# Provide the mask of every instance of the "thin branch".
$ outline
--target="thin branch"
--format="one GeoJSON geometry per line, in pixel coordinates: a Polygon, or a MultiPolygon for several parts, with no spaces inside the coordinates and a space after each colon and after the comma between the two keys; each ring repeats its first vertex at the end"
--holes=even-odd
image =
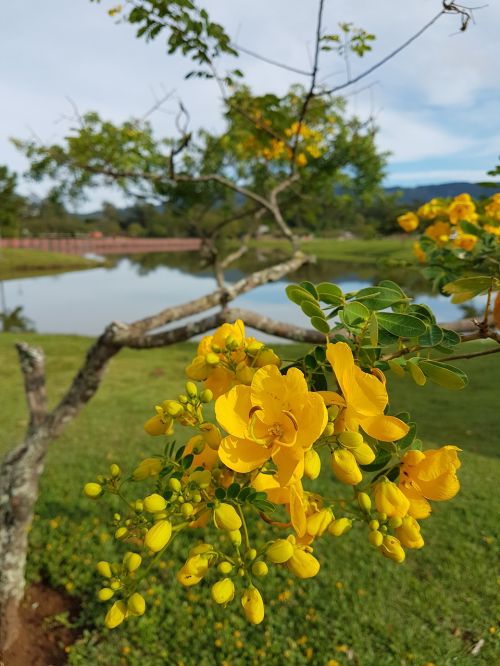
{"type": "Polygon", "coordinates": [[[225,316],[227,321],[233,321],[237,319],[242,319],[245,323],[245,325],[270,335],[298,342],[306,342],[314,344],[324,343],[326,337],[317,330],[309,329],[275,320],[255,312],[239,308],[232,308],[225,311],[225,316]]]}
{"type": "Polygon", "coordinates": [[[371,74],[405,49],[423,34],[440,18],[445,14],[449,13],[448,10],[443,8],[439,13],[434,16],[431,20],[402,44],[372,66],[357,76],[347,81],[332,88],[317,93],[318,96],[333,94],[354,84],[371,74]]]}
{"type": "Polygon", "coordinates": [[[462,354],[450,356],[443,358],[439,358],[439,362],[445,362],[453,360],[470,359],[482,356],[490,355],[491,354],[500,353],[500,346],[491,349],[479,352],[467,354],[462,354]]]}
{"type": "Polygon", "coordinates": [[[307,71],[302,69],[296,68],[292,66],[260,54],[236,43],[233,42],[229,45],[233,48],[262,61],[292,72],[311,77],[311,71],[307,71]]]}
{"type": "Polygon", "coordinates": [[[30,418],[28,429],[28,434],[33,432],[44,423],[47,416],[47,401],[45,381],[45,363],[44,354],[42,350],[38,348],[34,348],[25,343],[17,343],[16,347],[18,354],[24,381],[24,386],[30,418]]]}

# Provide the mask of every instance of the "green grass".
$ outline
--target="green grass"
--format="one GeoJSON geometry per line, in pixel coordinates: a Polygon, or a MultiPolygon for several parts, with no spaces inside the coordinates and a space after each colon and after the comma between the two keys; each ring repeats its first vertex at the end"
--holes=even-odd
{"type": "MultiPolygon", "coordinates": [[[[306,253],[315,255],[318,259],[331,260],[353,264],[377,264],[381,259],[398,260],[411,260],[412,256],[411,249],[411,243],[407,238],[388,238],[368,240],[341,240],[329,238],[324,239],[319,238],[303,242],[300,248],[306,253]]],[[[254,243],[260,248],[278,249],[289,250],[289,244],[282,240],[260,239],[254,243]]]]}
{"type": "MultiPolygon", "coordinates": [[[[115,558],[125,548],[107,537],[106,520],[114,510],[107,502],[92,502],[82,497],[81,486],[116,460],[125,467],[160,448],[158,441],[143,434],[142,425],[157,401],[174,396],[182,389],[182,371],[195,347],[186,344],[166,349],[135,352],[126,349],[114,359],[96,397],[50,448],[32,530],[28,570],[30,581],[42,577],[53,586],[69,589],[82,600],[84,635],[69,651],[70,664],[123,666],[159,666],[179,664],[194,666],[263,664],[272,666],[310,664],[325,666],[329,660],[361,666],[492,665],[499,662],[498,636],[488,630],[495,625],[499,580],[495,578],[498,474],[500,470],[498,442],[498,358],[488,357],[460,363],[470,374],[470,384],[463,392],[453,392],[434,386],[417,387],[407,380],[390,379],[393,411],[406,409],[416,417],[427,447],[451,443],[464,449],[460,474],[462,490],[452,502],[434,504],[434,514],[421,526],[427,544],[422,551],[410,551],[403,566],[392,564],[368,546],[362,528],[338,539],[326,536],[319,540],[316,552],[323,566],[316,579],[292,582],[283,572],[271,572],[262,585],[266,601],[266,621],[256,628],[244,623],[236,600],[227,610],[213,607],[207,582],[187,590],[176,584],[175,573],[185,555],[187,538],[174,541],[164,569],[159,570],[146,593],[149,608],[144,618],[129,621],[111,633],[102,629],[103,607],[93,597],[99,583],[94,568],[95,560],[115,558]],[[471,656],[470,650],[481,638],[485,641],[477,657],[471,656]],[[290,592],[285,602],[277,597],[284,589],[290,592]]],[[[4,333],[0,337],[0,423],[0,452],[8,449],[21,438],[27,421],[21,379],[12,345],[19,336],[4,333]]],[[[52,405],[82,360],[89,341],[83,337],[30,335],[23,336],[46,350],[48,387],[52,405]]],[[[322,487],[332,482],[325,472],[322,487]]]]}
{"type": "Polygon", "coordinates": [[[102,262],[75,255],[31,249],[24,249],[2,248],[0,251],[0,280],[4,280],[42,275],[75,270],[79,270],[98,267],[102,265],[102,262]]]}

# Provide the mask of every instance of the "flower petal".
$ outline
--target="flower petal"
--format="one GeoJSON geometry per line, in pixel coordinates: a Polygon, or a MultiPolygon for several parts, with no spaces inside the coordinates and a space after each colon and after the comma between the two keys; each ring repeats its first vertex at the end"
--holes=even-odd
{"type": "Polygon", "coordinates": [[[230,434],[237,438],[244,439],[248,436],[249,414],[252,406],[250,399],[250,387],[242,385],[238,385],[219,397],[216,401],[215,406],[215,412],[218,423],[230,434]]]}
{"type": "Polygon", "coordinates": [[[397,441],[407,434],[409,430],[409,426],[398,418],[391,416],[381,415],[379,416],[365,417],[359,420],[360,425],[367,434],[376,439],[383,441],[397,441]]]}
{"type": "Polygon", "coordinates": [[[245,473],[252,471],[268,460],[270,456],[271,450],[265,447],[259,445],[250,440],[229,436],[222,439],[218,452],[220,460],[228,467],[236,472],[245,473]]]}

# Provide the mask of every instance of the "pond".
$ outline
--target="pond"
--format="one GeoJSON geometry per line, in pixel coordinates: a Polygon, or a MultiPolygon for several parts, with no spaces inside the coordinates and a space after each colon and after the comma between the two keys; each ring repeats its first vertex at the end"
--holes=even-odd
{"type": "MultiPolygon", "coordinates": [[[[196,254],[152,254],[119,258],[113,266],[47,276],[9,280],[4,283],[5,302],[9,310],[22,305],[22,313],[31,320],[36,331],[42,333],[98,335],[111,320],[130,322],[176,304],[196,298],[215,289],[215,281],[209,272],[201,269],[196,254]]],[[[345,291],[354,291],[385,278],[397,280],[418,302],[427,303],[435,312],[439,321],[448,322],[464,317],[464,311],[444,296],[426,293],[426,284],[416,271],[375,267],[340,265],[336,262],[322,261],[307,267],[279,282],[265,285],[234,300],[234,306],[254,310],[264,315],[290,323],[308,326],[308,320],[297,307],[286,298],[284,287],[291,282],[307,279],[313,282],[330,281],[337,283],[345,291]]],[[[228,280],[233,282],[257,266],[254,258],[229,273],[228,280]]]]}

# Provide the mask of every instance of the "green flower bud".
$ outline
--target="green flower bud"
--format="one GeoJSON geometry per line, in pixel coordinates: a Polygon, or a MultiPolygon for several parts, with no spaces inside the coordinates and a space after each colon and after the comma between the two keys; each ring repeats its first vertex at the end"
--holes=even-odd
{"type": "Polygon", "coordinates": [[[209,353],[205,355],[205,360],[206,364],[212,367],[216,367],[219,364],[220,360],[219,356],[215,353],[209,352],[209,353]]]}
{"type": "Polygon", "coordinates": [[[390,518],[389,523],[390,527],[394,529],[395,529],[399,528],[402,524],[403,522],[402,518],[394,516],[390,518]]]}
{"type": "Polygon", "coordinates": [[[170,489],[175,492],[180,492],[181,488],[182,488],[181,483],[178,478],[170,478],[168,484],[170,489]]]}
{"type": "Polygon", "coordinates": [[[184,394],[180,394],[178,397],[178,401],[183,405],[188,403],[188,397],[185,395],[184,394]]]}
{"type": "Polygon", "coordinates": [[[120,581],[116,579],[110,583],[110,588],[114,591],[115,591],[121,588],[122,586],[120,581]]]}
{"type": "Polygon", "coordinates": [[[371,520],[368,525],[370,530],[374,530],[374,531],[379,529],[380,525],[379,521],[374,519],[375,520],[371,520]]]}
{"type": "Polygon", "coordinates": [[[137,513],[141,513],[144,509],[144,505],[142,500],[136,500],[134,504],[134,509],[137,513]]]}
{"type": "Polygon", "coordinates": [[[200,399],[202,403],[208,403],[212,401],[213,399],[213,392],[209,389],[204,389],[200,394],[200,399]]]}
{"type": "Polygon", "coordinates": [[[241,519],[234,507],[232,505],[225,503],[220,503],[214,510],[214,522],[217,528],[223,530],[231,531],[239,530],[242,525],[241,519]]]}
{"type": "Polygon", "coordinates": [[[121,471],[120,467],[116,464],[111,464],[110,469],[110,473],[113,478],[116,478],[120,476],[121,475],[121,471]]]}
{"type": "Polygon", "coordinates": [[[174,418],[180,415],[184,410],[183,405],[176,401],[170,400],[164,402],[165,410],[168,415],[174,418]]]}
{"type": "Polygon", "coordinates": [[[256,549],[252,548],[251,548],[247,550],[246,554],[246,558],[251,561],[252,561],[257,557],[257,553],[256,549]]]}
{"type": "Polygon", "coordinates": [[[371,545],[378,547],[383,543],[383,535],[380,531],[376,530],[369,532],[368,539],[371,545]]]}
{"type": "Polygon", "coordinates": [[[352,525],[352,521],[349,519],[344,517],[333,521],[329,526],[328,530],[331,535],[339,537],[347,532],[351,529],[352,525]]]}
{"type": "Polygon", "coordinates": [[[120,527],[115,531],[115,535],[114,535],[117,540],[122,540],[126,538],[128,534],[128,529],[125,527],[120,527]]]}
{"type": "Polygon", "coordinates": [[[227,561],[223,561],[218,565],[217,570],[218,568],[219,573],[226,575],[232,572],[233,567],[231,563],[227,561]]]}
{"type": "Polygon", "coordinates": [[[355,449],[363,444],[364,440],[362,435],[357,432],[352,432],[346,431],[338,434],[338,440],[343,447],[350,449],[355,449]]]}
{"type": "Polygon", "coordinates": [[[186,518],[192,515],[194,511],[193,505],[190,503],[186,503],[182,505],[181,510],[182,516],[186,518]]]}
{"type": "Polygon", "coordinates": [[[334,431],[334,425],[331,423],[327,423],[327,424],[322,434],[323,434],[323,436],[329,437],[333,435],[334,431]]]}
{"type": "Polygon", "coordinates": [[[328,416],[328,420],[333,422],[337,417],[341,408],[337,405],[330,405],[327,409],[328,416]]]}
{"type": "Polygon", "coordinates": [[[188,396],[188,397],[193,398],[197,397],[198,393],[198,391],[197,387],[195,383],[189,380],[186,384],[186,392],[188,396]]]}
{"type": "Polygon", "coordinates": [[[239,529],[230,531],[228,532],[231,543],[235,546],[240,546],[242,542],[242,538],[241,533],[239,529]]]}

